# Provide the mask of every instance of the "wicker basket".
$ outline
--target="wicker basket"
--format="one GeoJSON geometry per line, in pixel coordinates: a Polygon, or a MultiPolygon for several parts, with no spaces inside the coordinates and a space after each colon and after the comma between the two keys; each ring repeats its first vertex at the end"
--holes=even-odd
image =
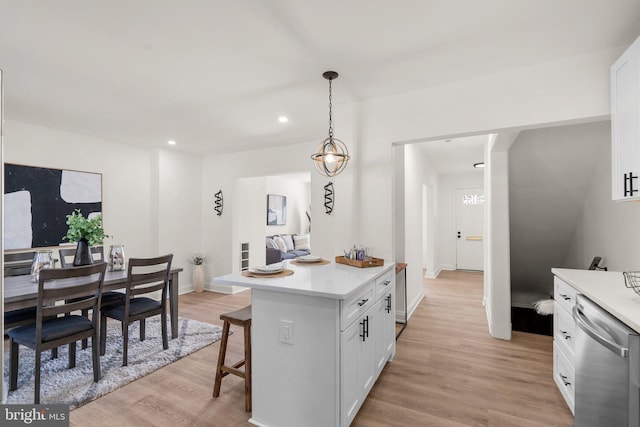
{"type": "Polygon", "coordinates": [[[640,271],[634,271],[632,272],[622,272],[625,280],[625,287],[633,289],[640,296],[640,271]]]}

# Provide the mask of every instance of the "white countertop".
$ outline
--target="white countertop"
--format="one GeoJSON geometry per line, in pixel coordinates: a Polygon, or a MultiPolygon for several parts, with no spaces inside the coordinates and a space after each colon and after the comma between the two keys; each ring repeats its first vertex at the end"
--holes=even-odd
{"type": "Polygon", "coordinates": [[[552,273],[576,289],[631,328],[640,333],[640,296],[631,289],[626,287],[622,272],[595,271],[593,270],[580,270],[556,268],[552,268],[552,273]]]}
{"type": "Polygon", "coordinates": [[[395,267],[395,263],[387,263],[379,267],[360,268],[331,262],[330,264],[320,265],[315,264],[297,265],[288,262],[285,268],[293,270],[294,274],[289,276],[273,278],[266,278],[246,277],[237,272],[213,278],[215,283],[240,286],[271,291],[297,294],[335,299],[345,299],[364,284],[382,275],[395,267]]]}

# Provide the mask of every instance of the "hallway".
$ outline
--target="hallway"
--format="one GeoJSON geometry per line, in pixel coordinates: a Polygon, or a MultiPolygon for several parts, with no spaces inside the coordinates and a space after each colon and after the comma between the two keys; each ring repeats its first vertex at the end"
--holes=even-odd
{"type": "Polygon", "coordinates": [[[489,337],[482,299],[483,274],[479,272],[443,271],[437,279],[424,279],[426,295],[411,318],[407,327],[397,343],[397,352],[394,361],[387,365],[355,420],[354,426],[572,426],[573,419],[552,379],[552,337],[516,332],[510,342],[489,337]]]}

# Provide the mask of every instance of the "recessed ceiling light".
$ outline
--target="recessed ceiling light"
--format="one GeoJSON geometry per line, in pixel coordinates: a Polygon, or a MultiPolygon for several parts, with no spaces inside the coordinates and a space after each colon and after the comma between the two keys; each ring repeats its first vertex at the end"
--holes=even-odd
{"type": "Polygon", "coordinates": [[[169,140],[167,143],[170,145],[176,145],[176,141],[172,140],[169,140]]]}
{"type": "Polygon", "coordinates": [[[279,122],[282,123],[286,123],[288,122],[288,118],[285,116],[280,116],[278,119],[279,122]]]}
{"type": "Polygon", "coordinates": [[[474,166],[474,168],[484,168],[485,166],[484,162],[478,162],[480,163],[476,163],[472,166],[474,166]]]}

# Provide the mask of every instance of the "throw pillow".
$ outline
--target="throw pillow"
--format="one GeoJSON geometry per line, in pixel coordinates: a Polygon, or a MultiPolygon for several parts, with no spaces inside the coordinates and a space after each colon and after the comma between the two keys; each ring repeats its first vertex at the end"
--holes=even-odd
{"type": "Polygon", "coordinates": [[[279,251],[279,247],[278,246],[273,239],[274,238],[267,238],[267,247],[273,249],[278,249],[279,251]]]}
{"type": "Polygon", "coordinates": [[[273,239],[276,244],[281,252],[286,253],[287,251],[286,246],[283,239],[281,237],[277,236],[273,238],[273,239]]]}
{"type": "Polygon", "coordinates": [[[310,245],[310,236],[308,235],[294,235],[293,238],[296,250],[311,250],[310,245]]]}
{"type": "Polygon", "coordinates": [[[283,240],[285,244],[286,248],[287,251],[291,251],[294,250],[294,243],[291,235],[287,234],[285,234],[280,236],[283,240]]]}

